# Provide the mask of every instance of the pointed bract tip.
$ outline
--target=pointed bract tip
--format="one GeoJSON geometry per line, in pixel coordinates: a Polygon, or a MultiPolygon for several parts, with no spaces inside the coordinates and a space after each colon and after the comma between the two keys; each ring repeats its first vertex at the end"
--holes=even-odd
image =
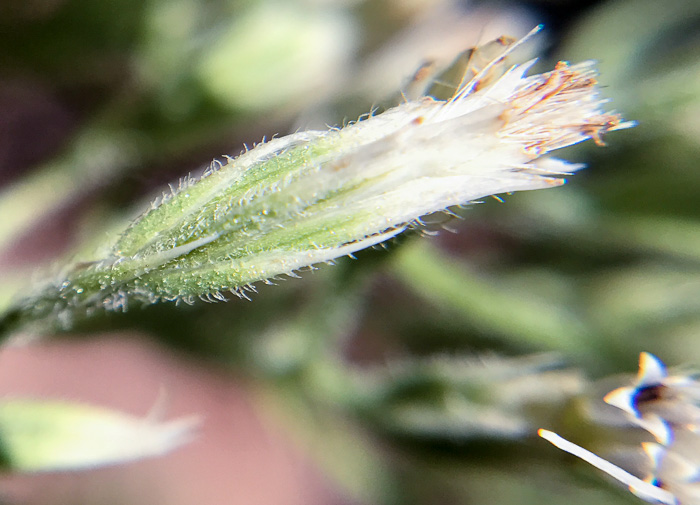
{"type": "Polygon", "coordinates": [[[608,404],[618,408],[635,416],[639,415],[634,406],[634,395],[636,390],[634,388],[626,387],[620,387],[606,394],[602,399],[608,404]]]}
{"type": "Polygon", "coordinates": [[[665,365],[655,356],[647,352],[640,353],[638,379],[639,385],[649,385],[658,384],[663,379],[667,377],[667,373],[665,365]]]}

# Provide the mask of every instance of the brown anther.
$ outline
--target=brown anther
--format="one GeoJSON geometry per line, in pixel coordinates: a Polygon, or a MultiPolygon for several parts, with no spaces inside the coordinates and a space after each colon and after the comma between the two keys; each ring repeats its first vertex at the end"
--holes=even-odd
{"type": "Polygon", "coordinates": [[[602,135],[603,133],[600,128],[592,131],[590,133],[586,133],[594,142],[597,146],[602,147],[607,145],[603,139],[602,140],[602,135]]]}
{"type": "Polygon", "coordinates": [[[429,78],[435,73],[436,65],[435,61],[426,61],[416,70],[411,79],[411,82],[416,83],[424,82],[429,78]]]}
{"type": "Polygon", "coordinates": [[[497,56],[506,48],[514,44],[516,39],[506,36],[502,36],[482,46],[478,46],[467,51],[464,54],[467,59],[466,69],[462,79],[463,84],[469,80],[467,76],[476,76],[483,72],[483,74],[474,84],[472,89],[475,91],[481,90],[489,85],[504,73],[504,67],[505,55],[497,56]],[[487,66],[491,67],[484,72],[484,70],[487,66]]]}
{"type": "Polygon", "coordinates": [[[515,43],[516,39],[512,37],[503,35],[496,39],[496,42],[502,46],[507,47],[515,43]]]}
{"type": "Polygon", "coordinates": [[[546,177],[548,178],[544,178],[544,180],[548,185],[552,187],[556,187],[564,185],[566,183],[566,179],[560,178],[554,178],[546,177]]]}
{"type": "Polygon", "coordinates": [[[601,115],[597,120],[591,121],[586,124],[581,126],[581,132],[592,139],[598,146],[604,146],[606,145],[602,137],[604,134],[618,126],[620,122],[620,117],[617,115],[611,114],[609,115],[601,115]]]}
{"type": "MultiPolygon", "coordinates": [[[[581,90],[593,87],[597,82],[594,78],[585,76],[579,72],[572,71],[566,61],[559,61],[556,65],[554,70],[542,76],[544,79],[523,89],[510,100],[510,109],[505,111],[501,116],[507,125],[512,113],[524,114],[545,105],[553,98],[568,92],[581,90]]],[[[594,137],[596,131],[592,130],[586,135],[594,137]]]]}
{"type": "Polygon", "coordinates": [[[571,83],[575,81],[576,73],[569,70],[568,64],[563,61],[559,61],[556,65],[554,70],[547,75],[546,81],[537,87],[534,92],[544,91],[540,99],[522,112],[527,112],[561,92],[571,87],[571,83]]]}

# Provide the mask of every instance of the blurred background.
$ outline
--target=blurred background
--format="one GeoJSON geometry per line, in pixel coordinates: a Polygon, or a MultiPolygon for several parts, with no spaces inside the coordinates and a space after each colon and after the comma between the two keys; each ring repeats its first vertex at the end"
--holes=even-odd
{"type": "Polygon", "coordinates": [[[625,490],[534,436],[538,427],[550,428],[601,454],[621,461],[646,436],[600,402],[601,395],[630,378],[640,351],[650,351],[669,364],[693,364],[700,351],[700,5],[693,0],[526,1],[368,0],[6,0],[0,3],[0,309],[62,264],[96,247],[179,176],[201,173],[212,160],[280,133],[342,125],[395,98],[418,66],[427,61],[447,63],[463,50],[505,34],[519,38],[540,22],[546,29],[529,46],[543,72],[560,60],[598,60],[603,93],[637,128],[607,135],[605,149],[589,143],[556,154],[590,165],[562,188],[511,195],[456,210],[461,218],[428,218],[432,238],[412,231],[380,248],[260,290],[252,299],[190,306],[160,305],[94,317],[69,333],[25,337],[25,345],[6,346],[0,353],[0,394],[11,396],[82,401],[144,416],[164,390],[167,417],[197,413],[204,422],[194,442],[164,457],[96,470],[29,475],[6,472],[0,476],[0,502],[11,504],[358,504],[611,504],[639,502],[625,490]]]}

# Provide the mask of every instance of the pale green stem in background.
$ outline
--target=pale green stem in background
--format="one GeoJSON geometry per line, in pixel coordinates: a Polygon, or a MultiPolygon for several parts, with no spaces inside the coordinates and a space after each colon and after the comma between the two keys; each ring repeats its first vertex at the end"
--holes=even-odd
{"type": "Polygon", "coordinates": [[[536,343],[544,348],[582,352],[591,347],[594,336],[587,331],[584,322],[564,306],[557,306],[545,299],[540,299],[530,291],[514,286],[506,286],[502,281],[498,284],[469,271],[461,264],[440,253],[438,249],[423,242],[402,249],[396,256],[392,269],[393,273],[428,302],[461,316],[462,321],[496,334],[504,335],[517,342],[536,343]]]}
{"type": "Polygon", "coordinates": [[[604,459],[548,430],[541,429],[537,431],[541,437],[548,441],[557,447],[578,457],[615,478],[624,484],[628,485],[631,491],[644,500],[654,503],[660,503],[668,505],[676,505],[678,502],[673,494],[668,491],[640,479],[634,476],[617,466],[604,459]]]}

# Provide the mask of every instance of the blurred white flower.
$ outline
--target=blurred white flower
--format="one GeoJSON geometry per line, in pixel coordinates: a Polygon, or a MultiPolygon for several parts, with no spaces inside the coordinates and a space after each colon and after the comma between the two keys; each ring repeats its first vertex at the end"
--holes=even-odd
{"type": "Polygon", "coordinates": [[[642,480],[608,461],[581,447],[568,441],[555,433],[544,429],[540,429],[537,434],[557,447],[571,454],[580,458],[595,467],[603,471],[629,487],[630,491],[644,500],[651,502],[656,502],[671,505],[675,505],[679,503],[673,493],[658,486],[652,479],[646,480],[642,480]]]}
{"type": "Polygon", "coordinates": [[[607,394],[603,399],[609,404],[617,407],[628,413],[634,422],[651,433],[662,445],[670,445],[673,441],[674,430],[685,429],[695,432],[699,429],[700,419],[700,408],[698,404],[700,397],[700,384],[691,376],[669,376],[663,363],[650,353],[644,352],[640,354],[638,377],[632,386],[619,388],[607,394]]]}
{"type": "MultiPolygon", "coordinates": [[[[677,503],[684,505],[693,505],[700,504],[700,469],[698,465],[687,459],[675,450],[677,442],[671,448],[658,444],[648,442],[641,445],[649,461],[652,471],[647,478],[648,482],[673,494],[677,503]]],[[[697,440],[694,446],[697,450],[697,440]]]]}
{"type": "Polygon", "coordinates": [[[539,430],[538,434],[556,446],[586,461],[627,485],[634,494],[647,501],[667,504],[700,505],[700,438],[698,434],[700,384],[693,375],[669,375],[663,363],[650,353],[643,352],[640,356],[638,377],[633,385],[616,389],[604,397],[606,402],[625,411],[635,423],[656,437],[659,443],[643,442],[642,449],[646,460],[642,466],[647,469],[648,475],[642,480],[609,462],[547,430],[539,430]]]}

